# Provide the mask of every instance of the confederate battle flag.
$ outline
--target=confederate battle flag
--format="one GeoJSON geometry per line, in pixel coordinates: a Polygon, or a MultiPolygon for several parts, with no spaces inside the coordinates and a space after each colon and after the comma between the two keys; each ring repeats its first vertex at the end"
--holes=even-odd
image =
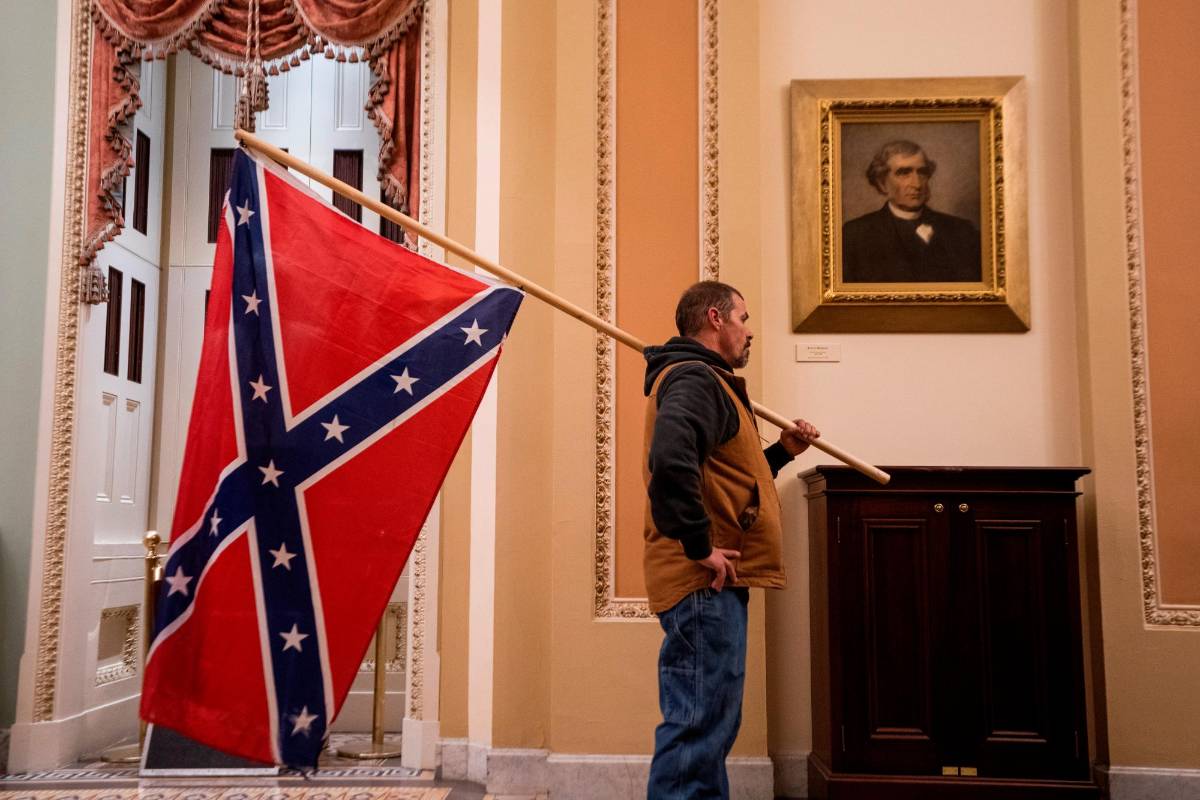
{"type": "Polygon", "coordinates": [[[141,717],[218,749],[256,761],[314,767],[325,732],[339,711],[384,608],[486,388],[523,295],[520,291],[428,260],[371,232],[312,195],[280,170],[238,151],[218,239],[200,366],[163,583],[158,594],[154,638],[146,661],[141,717]]]}

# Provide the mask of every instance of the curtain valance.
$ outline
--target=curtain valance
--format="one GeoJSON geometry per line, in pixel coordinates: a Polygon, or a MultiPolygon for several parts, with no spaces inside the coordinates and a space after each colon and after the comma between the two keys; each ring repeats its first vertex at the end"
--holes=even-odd
{"type": "Polygon", "coordinates": [[[388,202],[407,212],[416,203],[419,118],[419,61],[422,0],[92,0],[93,38],[86,221],[81,262],[89,265],[103,245],[118,235],[124,224],[121,206],[115,194],[131,168],[131,145],[124,130],[140,106],[137,63],[186,49],[214,68],[241,77],[245,72],[250,14],[258,12],[258,53],[266,76],[289,71],[314,55],[350,62],[368,60],[373,74],[366,111],[380,133],[379,178],[388,202]]]}

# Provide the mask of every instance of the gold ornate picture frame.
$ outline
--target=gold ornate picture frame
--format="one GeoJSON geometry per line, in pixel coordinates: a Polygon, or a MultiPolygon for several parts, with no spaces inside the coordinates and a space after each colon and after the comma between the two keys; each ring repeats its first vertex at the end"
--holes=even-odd
{"type": "Polygon", "coordinates": [[[792,267],[791,271],[792,325],[795,332],[1025,332],[1030,325],[1027,236],[1024,79],[1017,77],[973,78],[792,81],[791,90],[792,267]]]}

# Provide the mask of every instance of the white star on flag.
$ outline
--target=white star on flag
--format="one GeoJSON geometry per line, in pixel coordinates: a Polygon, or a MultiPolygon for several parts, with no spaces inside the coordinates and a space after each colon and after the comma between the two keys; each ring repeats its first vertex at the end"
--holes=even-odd
{"type": "Polygon", "coordinates": [[[300,714],[292,716],[293,724],[292,736],[302,732],[307,736],[311,725],[319,716],[308,712],[307,706],[304,706],[300,714]]]}
{"type": "Polygon", "coordinates": [[[218,527],[222,519],[218,514],[217,509],[214,508],[212,516],[210,519],[210,536],[216,536],[219,532],[218,527]]]}
{"type": "Polygon", "coordinates": [[[267,466],[261,466],[258,468],[264,475],[262,485],[270,483],[278,488],[278,476],[284,474],[282,470],[276,469],[272,458],[267,466]]]}
{"type": "Polygon", "coordinates": [[[165,579],[170,586],[168,597],[178,592],[188,595],[188,583],[192,580],[192,576],[185,575],[182,570],[182,566],[177,566],[175,574],[171,576],[167,576],[165,579]]]}
{"type": "Polygon", "coordinates": [[[237,211],[239,215],[239,219],[237,223],[238,226],[248,223],[251,216],[257,213],[249,209],[249,200],[247,199],[242,207],[237,207],[237,211]]]}
{"type": "Polygon", "coordinates": [[[412,386],[420,379],[411,377],[407,368],[405,368],[400,376],[395,375],[391,376],[397,383],[394,393],[398,393],[404,391],[413,396],[412,386]]]}
{"type": "Polygon", "coordinates": [[[350,427],[339,423],[338,415],[335,414],[331,422],[327,423],[320,423],[327,431],[324,441],[331,439],[335,439],[341,443],[345,443],[341,434],[350,427]]]}
{"type": "Polygon", "coordinates": [[[472,326],[459,328],[467,334],[464,345],[473,342],[482,347],[481,335],[486,333],[488,329],[484,329],[479,327],[477,319],[473,319],[472,326]]]}
{"type": "Polygon", "coordinates": [[[279,635],[286,641],[283,650],[294,649],[302,653],[302,648],[301,643],[303,639],[308,638],[308,634],[300,633],[296,624],[294,624],[290,632],[280,632],[279,635]]]}
{"type": "Polygon", "coordinates": [[[256,400],[261,399],[264,403],[268,402],[266,397],[267,392],[271,390],[273,386],[265,384],[261,373],[256,381],[249,382],[249,384],[254,390],[252,400],[256,400]]]}
{"type": "Polygon", "coordinates": [[[259,314],[258,307],[262,300],[258,298],[256,290],[254,290],[251,295],[241,295],[242,299],[246,301],[247,307],[244,313],[247,314],[253,313],[257,315],[259,314]]]}
{"type": "Polygon", "coordinates": [[[275,560],[272,566],[274,568],[282,566],[290,572],[290,563],[291,559],[295,558],[297,554],[289,552],[286,547],[286,543],[281,543],[280,549],[267,551],[274,556],[275,560]]]}

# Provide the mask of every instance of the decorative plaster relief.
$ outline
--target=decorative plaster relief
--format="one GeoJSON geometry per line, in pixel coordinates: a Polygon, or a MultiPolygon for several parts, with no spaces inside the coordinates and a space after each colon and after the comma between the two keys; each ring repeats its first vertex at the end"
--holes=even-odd
{"type": "Polygon", "coordinates": [[[1124,208],[1126,257],[1130,327],[1130,354],[1133,394],[1139,534],[1141,558],[1144,619],[1147,625],[1186,627],[1200,627],[1200,609],[1192,607],[1166,606],[1161,597],[1158,575],[1158,551],[1155,533],[1154,494],[1147,369],[1146,319],[1144,296],[1144,247],[1140,193],[1140,144],[1138,136],[1137,0],[1122,0],[1120,42],[1121,53],[1122,147],[1124,155],[1124,208]]]}
{"type": "Polygon", "coordinates": [[[105,685],[116,681],[135,676],[137,672],[137,646],[139,639],[140,608],[137,604],[106,609],[101,612],[97,659],[98,665],[95,682],[97,686],[105,685]]]}
{"type": "MultiPolygon", "coordinates": [[[[603,334],[595,334],[595,448],[594,611],[596,618],[653,619],[645,599],[615,597],[615,381],[616,373],[615,342],[603,334]]],[[[615,151],[616,0],[597,0],[597,89],[595,314],[609,323],[615,323],[615,219],[616,177],[615,151]]],[[[701,171],[702,193],[701,222],[702,235],[699,280],[719,280],[718,15],[719,0],[698,0],[701,4],[702,35],[701,52],[702,91],[701,96],[701,171]]]]}

